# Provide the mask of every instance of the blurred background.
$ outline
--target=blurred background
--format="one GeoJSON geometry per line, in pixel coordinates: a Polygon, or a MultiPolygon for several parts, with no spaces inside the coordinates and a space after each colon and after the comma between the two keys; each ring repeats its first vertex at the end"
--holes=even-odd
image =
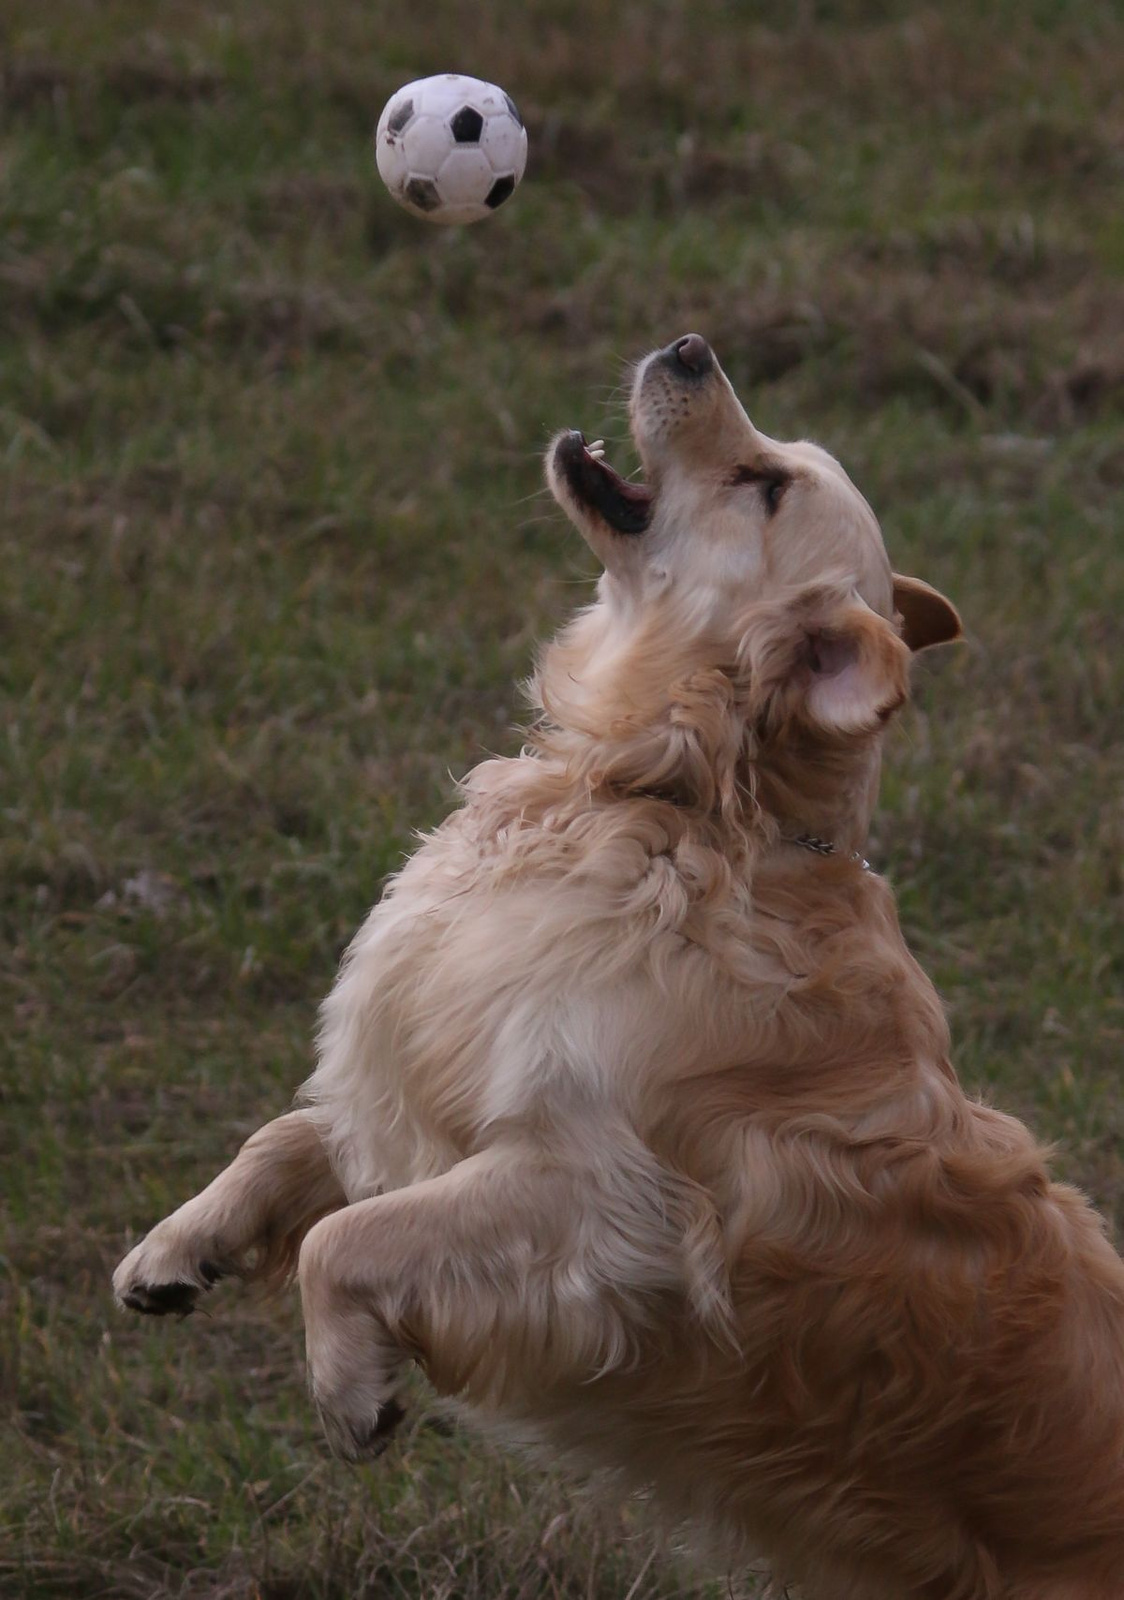
{"type": "Polygon", "coordinates": [[[881,515],[894,564],[943,588],[963,609],[968,643],[918,665],[916,703],[892,736],[871,857],[897,886],[907,936],[949,1003],[961,1075],[1059,1143],[1061,1168],[1118,1217],[1122,1204],[1124,566],[1120,554],[1124,450],[1124,16],[1099,0],[624,3],[194,0],[7,0],[0,24],[0,906],[0,1186],[0,1418],[0,1590],[6,1596],[246,1597],[250,1600],[752,1595],[744,1573],[697,1586],[633,1527],[448,1423],[420,1391],[400,1447],[370,1471],[329,1462],[304,1393],[297,1307],[264,1305],[229,1288],[184,1326],[128,1324],[112,1311],[107,1274],[127,1242],[209,1178],[257,1124],[282,1110],[309,1067],[315,1014],[345,943],[417,829],[440,819],[457,776],[485,750],[512,751],[533,644],[589,595],[591,558],[541,493],[540,452],[553,429],[578,425],[629,467],[620,400],[630,358],[693,328],[712,341],[753,416],[772,435],[814,437],[839,455],[881,515]],[[443,232],[399,212],[377,182],[370,139],[382,103],[402,81],[449,68],[499,81],[526,114],[531,161],[518,196],[479,228],[443,232]]]}

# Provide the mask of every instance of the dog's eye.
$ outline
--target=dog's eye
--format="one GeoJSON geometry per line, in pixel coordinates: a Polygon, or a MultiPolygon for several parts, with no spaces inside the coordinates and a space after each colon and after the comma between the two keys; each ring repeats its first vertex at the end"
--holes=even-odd
{"type": "Polygon", "coordinates": [[[789,475],[783,471],[765,466],[755,467],[744,465],[735,470],[728,481],[733,486],[752,485],[759,488],[767,514],[771,517],[778,508],[782,496],[790,481],[789,475]]]}
{"type": "Polygon", "coordinates": [[[763,481],[762,486],[762,492],[766,510],[770,516],[776,512],[787,484],[787,479],[773,478],[763,481]]]}

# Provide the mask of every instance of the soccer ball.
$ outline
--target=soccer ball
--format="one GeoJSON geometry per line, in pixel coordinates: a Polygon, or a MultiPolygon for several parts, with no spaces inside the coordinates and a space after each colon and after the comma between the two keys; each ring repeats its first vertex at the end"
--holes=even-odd
{"type": "Polygon", "coordinates": [[[527,135],[515,103],[500,87],[472,77],[450,73],[417,80],[396,91],[384,108],[375,135],[377,168],[392,196],[414,215],[440,224],[466,224],[486,218],[510,197],[523,174],[527,155],[527,135]]]}

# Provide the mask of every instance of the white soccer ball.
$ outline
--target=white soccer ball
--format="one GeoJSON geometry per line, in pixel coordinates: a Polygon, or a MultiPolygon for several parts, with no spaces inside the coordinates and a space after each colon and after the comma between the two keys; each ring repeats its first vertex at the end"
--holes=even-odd
{"type": "Polygon", "coordinates": [[[452,73],[429,77],[407,84],[390,98],[379,119],[375,137],[377,169],[392,196],[414,215],[441,224],[466,224],[486,218],[510,197],[523,174],[527,156],[527,135],[515,103],[500,87],[472,77],[452,73]]]}

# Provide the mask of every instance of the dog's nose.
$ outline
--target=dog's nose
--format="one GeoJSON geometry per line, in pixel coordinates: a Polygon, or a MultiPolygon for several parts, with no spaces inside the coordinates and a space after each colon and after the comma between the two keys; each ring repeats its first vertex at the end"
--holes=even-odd
{"type": "Polygon", "coordinates": [[[669,364],[677,364],[696,377],[701,376],[710,371],[714,363],[713,355],[707,341],[695,333],[691,333],[674,341],[668,349],[669,364]]]}

